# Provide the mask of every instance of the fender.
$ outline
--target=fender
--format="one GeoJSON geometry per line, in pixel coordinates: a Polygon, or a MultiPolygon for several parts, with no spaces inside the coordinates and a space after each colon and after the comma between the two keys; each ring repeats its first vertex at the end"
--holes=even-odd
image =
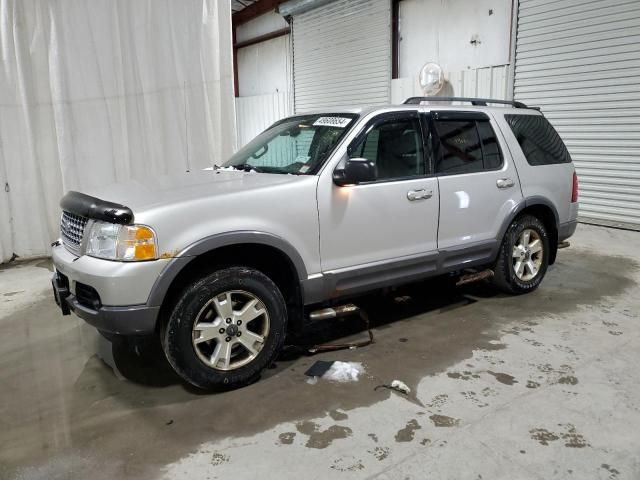
{"type": "MultiPolygon", "coordinates": [[[[550,200],[545,197],[536,195],[524,198],[513,208],[508,216],[504,220],[501,226],[496,239],[498,247],[499,248],[509,226],[522,210],[528,207],[539,205],[543,205],[550,208],[554,215],[556,231],[559,231],[559,216],[556,207],[550,200]]],[[[553,264],[555,260],[555,250],[553,250],[550,257],[550,264],[553,264]]]]}
{"type": "Polygon", "coordinates": [[[170,286],[179,273],[194,259],[203,254],[222,247],[240,244],[260,244],[270,246],[283,252],[290,260],[296,272],[300,282],[307,279],[307,271],[303,259],[294,247],[287,241],[276,235],[258,231],[234,231],[214,235],[204,238],[192,244],[184,249],[174,258],[169,263],[163,270],[153,286],[147,302],[148,306],[161,306],[163,301],[170,286]]]}

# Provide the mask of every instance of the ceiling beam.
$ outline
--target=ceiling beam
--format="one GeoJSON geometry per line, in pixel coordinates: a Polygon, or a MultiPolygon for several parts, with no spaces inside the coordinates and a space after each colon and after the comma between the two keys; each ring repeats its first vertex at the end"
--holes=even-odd
{"type": "Polygon", "coordinates": [[[282,3],[287,0],[259,0],[254,3],[232,15],[232,22],[234,26],[237,26],[245,23],[261,15],[274,10],[282,3]]]}

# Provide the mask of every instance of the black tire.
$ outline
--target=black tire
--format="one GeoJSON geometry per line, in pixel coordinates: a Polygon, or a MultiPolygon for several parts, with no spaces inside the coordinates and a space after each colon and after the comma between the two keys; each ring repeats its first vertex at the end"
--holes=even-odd
{"type": "Polygon", "coordinates": [[[549,261],[550,245],[548,234],[544,225],[537,217],[530,215],[524,215],[515,219],[509,227],[504,237],[494,268],[494,274],[493,281],[494,285],[505,293],[514,294],[521,294],[530,292],[536,289],[540,284],[546,273],[549,261]],[[514,266],[513,253],[516,244],[525,230],[531,230],[537,233],[542,243],[541,263],[535,275],[530,279],[521,279],[516,274],[514,266]]]}
{"type": "MultiPolygon", "coordinates": [[[[248,385],[258,379],[262,370],[271,364],[282,348],[287,328],[287,308],[281,293],[273,281],[259,271],[244,267],[231,267],[214,272],[186,287],[178,299],[162,332],[162,344],[167,359],[176,372],[189,383],[199,388],[209,390],[224,390],[248,385]],[[213,299],[231,291],[240,291],[250,294],[259,300],[258,305],[266,311],[268,324],[268,332],[264,337],[261,349],[254,358],[247,363],[230,370],[219,369],[204,363],[202,350],[196,353],[196,349],[206,348],[210,343],[204,343],[195,347],[193,339],[193,327],[204,308],[212,308],[217,313],[214,306],[206,307],[213,299]]],[[[212,350],[216,344],[226,340],[217,338],[210,341],[212,350]]],[[[249,357],[251,353],[238,343],[233,349],[242,349],[249,357]]],[[[229,326],[220,324],[221,330],[229,326]]],[[[224,333],[222,337],[233,338],[224,333]]],[[[235,336],[230,344],[236,341],[235,336]]]]}

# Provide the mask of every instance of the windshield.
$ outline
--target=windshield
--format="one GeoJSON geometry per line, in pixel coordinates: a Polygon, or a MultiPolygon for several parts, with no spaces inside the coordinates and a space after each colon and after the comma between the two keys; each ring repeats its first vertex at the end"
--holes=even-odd
{"type": "Polygon", "coordinates": [[[315,174],[334,149],[338,143],[355,122],[357,115],[349,114],[333,114],[308,115],[288,118],[276,123],[262,133],[241,149],[221,166],[268,173],[299,174],[315,174]]]}

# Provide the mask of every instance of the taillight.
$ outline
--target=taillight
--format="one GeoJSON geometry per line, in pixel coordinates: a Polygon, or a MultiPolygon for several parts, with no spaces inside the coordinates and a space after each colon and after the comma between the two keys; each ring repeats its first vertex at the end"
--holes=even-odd
{"type": "Polygon", "coordinates": [[[578,177],[576,173],[574,171],[573,176],[573,185],[572,192],[571,203],[576,203],[578,200],[578,177]]]}

